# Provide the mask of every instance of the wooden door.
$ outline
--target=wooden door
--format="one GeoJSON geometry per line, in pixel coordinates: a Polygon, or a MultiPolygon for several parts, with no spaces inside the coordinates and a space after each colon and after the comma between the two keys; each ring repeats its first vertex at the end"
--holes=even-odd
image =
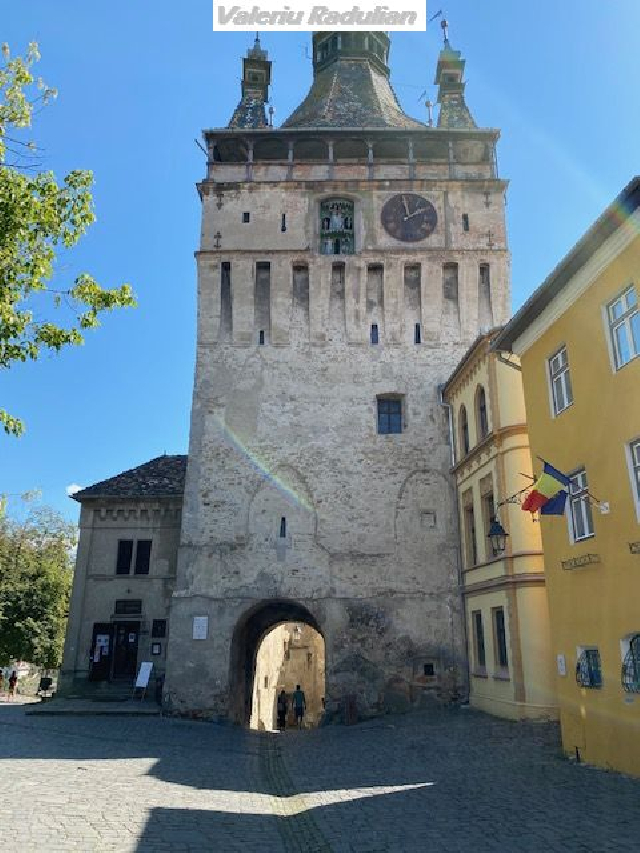
{"type": "Polygon", "coordinates": [[[90,654],[89,681],[104,681],[109,680],[110,675],[113,650],[113,626],[109,623],[94,623],[92,644],[90,654]]]}
{"type": "Polygon", "coordinates": [[[139,622],[116,622],[114,626],[113,678],[136,678],[137,665],[139,634],[139,622]]]}

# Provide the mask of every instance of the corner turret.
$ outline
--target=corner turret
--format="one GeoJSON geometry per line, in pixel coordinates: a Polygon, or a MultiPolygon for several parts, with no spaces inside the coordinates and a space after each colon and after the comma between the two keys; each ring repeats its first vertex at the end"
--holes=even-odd
{"type": "Polygon", "coordinates": [[[268,53],[261,46],[259,35],[256,34],[255,42],[243,60],[243,73],[241,85],[242,97],[229,123],[228,128],[259,128],[268,126],[265,106],[269,99],[269,88],[271,81],[271,70],[272,64],[268,57],[268,53]]]}
{"type": "Polygon", "coordinates": [[[439,55],[436,73],[435,84],[439,87],[438,100],[440,107],[438,122],[438,127],[451,128],[473,129],[477,126],[466,104],[464,94],[465,86],[464,75],[465,61],[462,57],[461,52],[453,49],[450,44],[448,36],[448,23],[445,18],[441,23],[444,39],[444,46],[439,55]]]}

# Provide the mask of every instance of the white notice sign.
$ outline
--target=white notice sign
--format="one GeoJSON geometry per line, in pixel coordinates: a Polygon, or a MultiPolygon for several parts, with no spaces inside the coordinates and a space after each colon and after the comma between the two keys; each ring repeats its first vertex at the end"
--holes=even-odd
{"type": "Polygon", "coordinates": [[[193,640],[206,640],[208,635],[208,616],[201,616],[199,617],[193,617],[193,640]]]}
{"type": "Polygon", "coordinates": [[[566,662],[564,654],[557,654],[557,668],[558,674],[562,676],[566,676],[566,662]]]}
{"type": "Polygon", "coordinates": [[[135,687],[145,689],[148,685],[150,676],[153,665],[153,662],[141,662],[136,681],[135,687]]]}

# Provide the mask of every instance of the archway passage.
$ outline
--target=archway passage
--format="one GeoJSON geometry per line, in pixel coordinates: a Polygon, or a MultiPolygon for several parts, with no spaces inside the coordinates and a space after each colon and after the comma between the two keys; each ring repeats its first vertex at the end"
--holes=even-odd
{"type": "Polygon", "coordinates": [[[291,728],[297,725],[293,703],[294,692],[299,685],[305,696],[305,712],[303,722],[305,728],[315,727],[321,722],[324,706],[325,678],[325,653],[323,636],[312,627],[303,623],[286,622],[273,628],[264,636],[257,650],[252,695],[252,710],[249,724],[251,729],[272,731],[278,728],[291,728]],[[283,725],[277,718],[277,701],[283,690],[286,698],[286,712],[283,725]]]}
{"type": "Polygon", "coordinates": [[[314,616],[303,606],[287,600],[275,600],[262,603],[251,609],[236,626],[232,639],[229,707],[231,719],[235,722],[256,728],[271,729],[276,725],[275,691],[284,688],[290,700],[290,680],[300,677],[293,685],[300,684],[308,698],[309,712],[308,723],[318,724],[324,696],[324,640],[321,629],[314,616]],[[265,676],[268,680],[265,688],[265,676]]]}

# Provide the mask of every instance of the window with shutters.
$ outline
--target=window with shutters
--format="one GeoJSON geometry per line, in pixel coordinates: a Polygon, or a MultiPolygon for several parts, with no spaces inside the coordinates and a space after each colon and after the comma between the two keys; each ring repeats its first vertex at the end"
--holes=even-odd
{"type": "Polygon", "coordinates": [[[138,540],[136,544],[135,574],[140,575],[144,575],[149,574],[150,566],[150,560],[152,540],[138,540]]]}
{"type": "Polygon", "coordinates": [[[133,553],[134,540],[118,540],[117,553],[116,574],[125,575],[130,573],[133,553]]]}

